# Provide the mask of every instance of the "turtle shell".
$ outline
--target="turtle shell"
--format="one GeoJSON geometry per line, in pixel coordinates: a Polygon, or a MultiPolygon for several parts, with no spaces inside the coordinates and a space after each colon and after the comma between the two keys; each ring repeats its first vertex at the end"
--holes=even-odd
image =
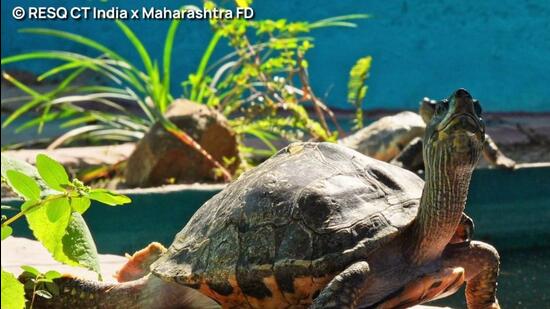
{"type": "Polygon", "coordinates": [[[406,170],[365,156],[344,146],[328,143],[296,143],[288,146],[257,167],[245,173],[202,206],[176,237],[168,252],[152,266],[152,272],[164,279],[193,287],[227,306],[249,306],[261,308],[279,307],[283,303],[294,305],[307,304],[329,280],[352,262],[364,258],[397,235],[410,224],[416,215],[424,182],[416,175],[406,170]]]}

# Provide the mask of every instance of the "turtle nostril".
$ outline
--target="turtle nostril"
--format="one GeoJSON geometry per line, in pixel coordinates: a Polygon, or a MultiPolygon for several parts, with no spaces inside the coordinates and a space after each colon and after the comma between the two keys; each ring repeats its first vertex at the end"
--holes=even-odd
{"type": "Polygon", "coordinates": [[[474,106],[472,97],[465,89],[461,88],[457,90],[456,89],[454,96],[454,100],[455,106],[454,113],[458,113],[457,114],[461,113],[474,114],[474,106]]]}
{"type": "Polygon", "coordinates": [[[470,97],[471,99],[471,95],[463,88],[459,88],[455,93],[455,97],[458,98],[463,98],[470,97]]]}

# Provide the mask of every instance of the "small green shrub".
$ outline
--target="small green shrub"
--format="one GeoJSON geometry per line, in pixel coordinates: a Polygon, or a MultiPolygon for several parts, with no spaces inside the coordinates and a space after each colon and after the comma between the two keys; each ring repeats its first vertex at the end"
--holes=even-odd
{"type": "MultiPolygon", "coordinates": [[[[92,200],[111,206],[125,205],[131,201],[128,197],[103,189],[93,189],[84,185],[77,179],[69,180],[68,175],[62,165],[45,155],[39,154],[36,158],[36,168],[28,164],[2,155],[1,159],[2,171],[2,182],[7,184],[23,201],[16,214],[10,217],[2,215],[1,234],[2,241],[11,235],[13,231],[11,224],[24,216],[35,237],[51,254],[55,260],[68,265],[84,267],[97,273],[101,280],[99,260],[97,250],[91,234],[82,216],[90,206],[92,200]]],[[[43,274],[29,266],[23,266],[24,275],[30,278],[31,290],[33,290],[32,302],[36,296],[48,298],[57,293],[53,280],[60,276],[56,271],[49,271],[43,274]]],[[[25,308],[24,286],[10,273],[2,270],[1,274],[2,286],[2,308],[25,308]]],[[[12,207],[2,206],[3,211],[11,211],[12,207]]]]}
{"type": "MultiPolygon", "coordinates": [[[[303,139],[303,133],[307,134],[317,140],[334,141],[338,135],[330,129],[326,117],[330,118],[338,130],[342,133],[332,111],[316,96],[309,82],[307,52],[314,47],[312,37],[308,36],[314,30],[325,27],[355,27],[353,20],[367,18],[363,13],[329,18],[314,22],[291,22],[285,19],[252,21],[244,20],[212,20],[213,36],[196,73],[190,75],[187,81],[183,83],[185,96],[194,101],[201,102],[219,110],[229,119],[232,126],[241,135],[252,135],[263,141],[272,153],[275,148],[270,141],[283,137],[292,140],[303,139]],[[233,49],[231,53],[209,66],[207,65],[212,52],[222,39],[226,40],[233,49]],[[316,119],[312,118],[305,109],[306,105],[313,107],[316,119]]],[[[206,7],[215,8],[214,2],[206,2],[206,7]]]]}

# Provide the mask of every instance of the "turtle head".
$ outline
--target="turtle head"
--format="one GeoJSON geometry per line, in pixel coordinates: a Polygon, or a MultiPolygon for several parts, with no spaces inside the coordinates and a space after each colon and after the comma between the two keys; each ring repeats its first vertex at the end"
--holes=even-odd
{"type": "Polygon", "coordinates": [[[421,109],[424,113],[423,118],[426,118],[427,124],[424,140],[424,158],[426,166],[441,166],[440,161],[451,164],[452,167],[466,167],[473,168],[477,162],[481,153],[485,139],[485,126],[481,115],[482,111],[479,102],[473,98],[465,89],[458,89],[447,99],[439,101],[423,100],[421,109]]]}

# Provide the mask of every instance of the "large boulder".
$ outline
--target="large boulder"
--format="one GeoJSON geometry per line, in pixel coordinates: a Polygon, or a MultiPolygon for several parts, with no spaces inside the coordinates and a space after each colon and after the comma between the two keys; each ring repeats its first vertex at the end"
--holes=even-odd
{"type": "Polygon", "coordinates": [[[353,149],[365,155],[384,161],[389,162],[399,154],[414,138],[423,136],[426,125],[420,115],[409,111],[405,111],[395,115],[383,117],[364,128],[347,137],[339,140],[338,143],[353,149]]]}
{"type": "MultiPolygon", "coordinates": [[[[171,183],[211,182],[217,179],[211,162],[195,149],[185,144],[164,129],[161,124],[157,123],[149,130],[137,145],[135,150],[128,160],[125,176],[127,185],[133,187],[141,187],[156,186],[171,183]]],[[[170,106],[166,115],[175,125],[190,136],[202,146],[214,159],[223,164],[225,159],[233,159],[227,168],[232,174],[240,164],[238,149],[237,136],[228,124],[224,116],[208,107],[186,100],[176,100],[170,106]]]]}

